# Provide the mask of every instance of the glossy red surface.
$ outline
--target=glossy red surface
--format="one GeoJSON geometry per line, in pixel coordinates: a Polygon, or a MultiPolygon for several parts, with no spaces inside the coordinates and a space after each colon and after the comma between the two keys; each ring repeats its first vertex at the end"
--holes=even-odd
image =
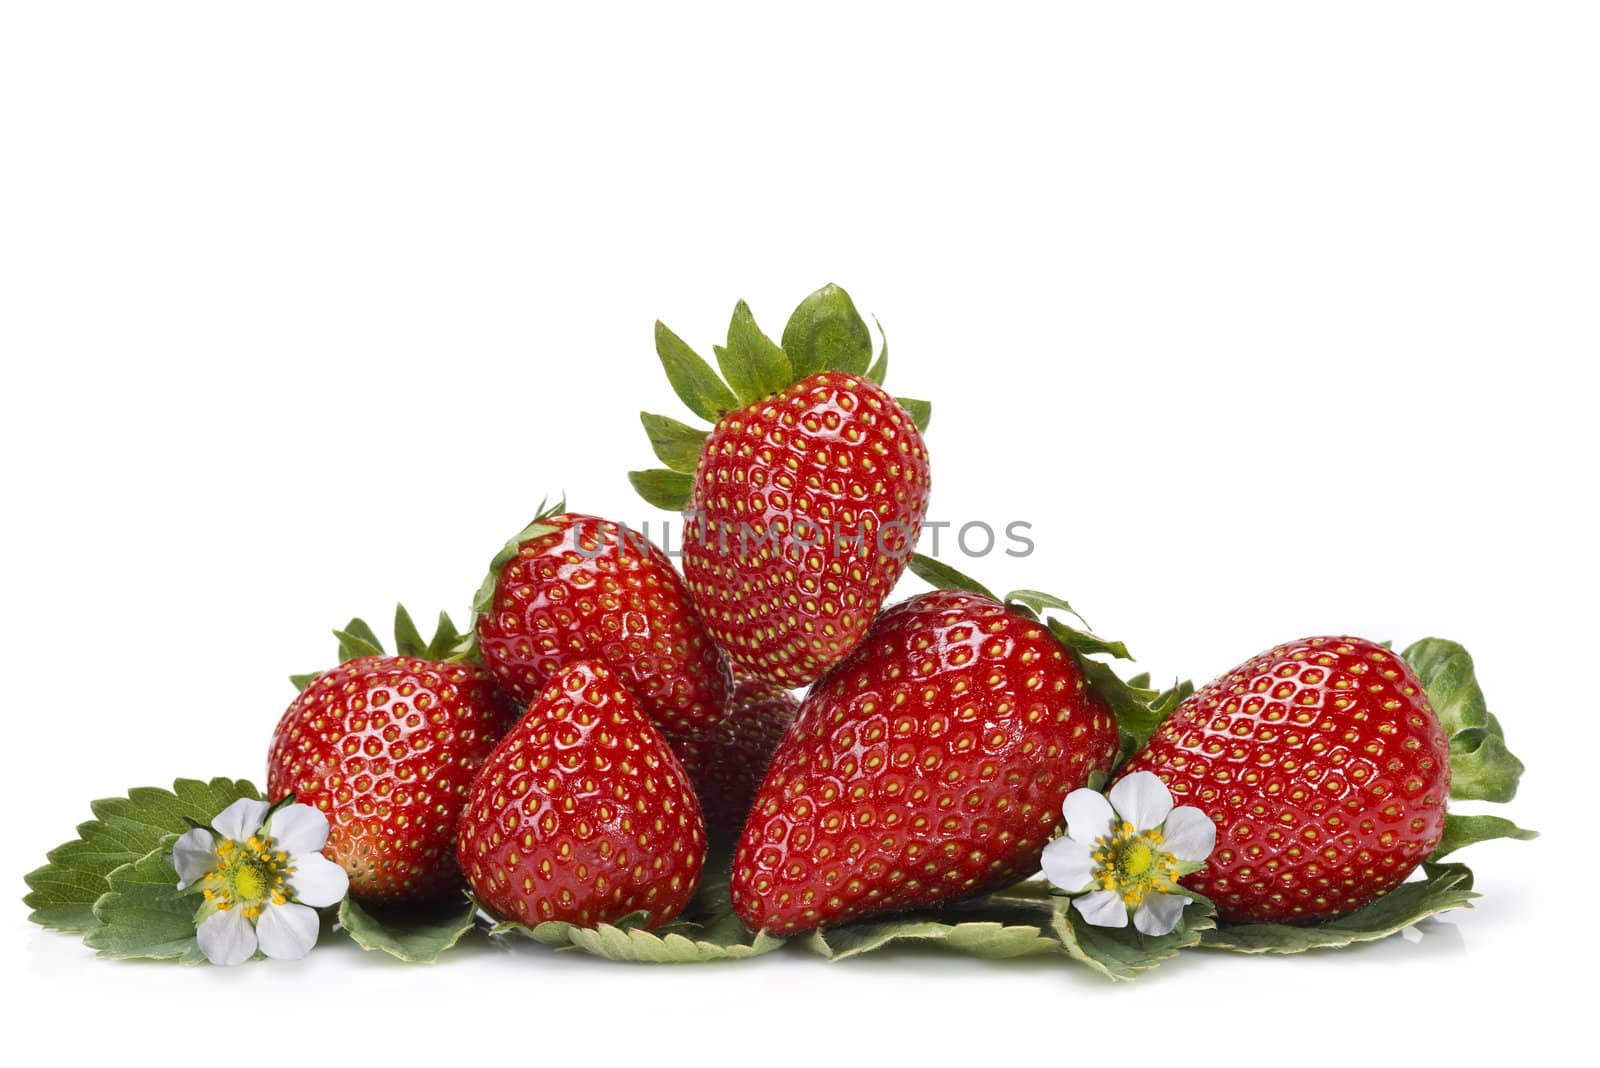
{"type": "Polygon", "coordinates": [[[736,852],[731,892],[737,913],[749,927],[787,933],[879,913],[916,908],[980,894],[1036,871],[1041,850],[1061,820],[1061,801],[1097,770],[1108,770],[1118,747],[1114,717],[1086,688],[1076,664],[1044,625],[978,595],[940,590],[908,600],[885,612],[856,651],[812,689],[768,770],[736,852]]]}
{"type": "Polygon", "coordinates": [[[1198,691],[1173,713],[1123,771],[1151,770],[1167,783],[1177,804],[1198,805],[1218,824],[1217,846],[1206,866],[1183,882],[1214,900],[1223,919],[1238,922],[1308,922],[1352,911],[1402,882],[1439,845],[1450,786],[1447,742],[1419,680],[1398,654],[1358,637],[1317,637],[1282,645],[1251,659],[1198,691]]]}
{"type": "Polygon", "coordinates": [[[474,776],[513,718],[486,671],[473,665],[439,663],[397,656],[356,658],[318,677],[288,706],[273,736],[268,761],[268,796],[275,801],[289,792],[328,815],[331,830],[324,853],[348,872],[352,897],[369,902],[415,903],[439,898],[462,886],[454,848],[456,822],[474,776]]]}
{"type": "Polygon", "coordinates": [[[906,412],[878,386],[849,374],[826,372],[802,380],[771,399],[730,413],[717,424],[702,450],[684,534],[683,563],[687,586],[709,630],[731,659],[758,676],[794,689],[809,684],[856,646],[906,566],[927,511],[930,482],[927,451],[921,435],[906,412]]]}
{"type": "Polygon", "coordinates": [[[711,729],[726,715],[730,686],[728,665],[689,601],[681,579],[662,550],[635,532],[624,534],[615,522],[568,512],[544,520],[558,531],[524,543],[517,555],[500,570],[492,610],[477,619],[477,635],[483,661],[505,688],[527,703],[538,697],[551,677],[564,665],[587,661],[603,662],[619,674],[654,723],[667,734],[689,736],[711,729]]]}
{"type": "Polygon", "coordinates": [[[670,741],[691,779],[706,822],[708,836],[714,839],[731,839],[741,832],[764,774],[783,737],[795,717],[800,702],[780,685],[736,674],[731,713],[725,721],[703,738],[670,741]]]}
{"type": "Polygon", "coordinates": [[[703,820],[686,772],[616,674],[600,664],[575,664],[562,669],[487,760],[460,820],[458,854],[472,891],[493,913],[530,926],[553,919],[590,927],[641,911],[649,912],[648,927],[674,918],[692,898],[704,866],[706,847],[703,820]]]}

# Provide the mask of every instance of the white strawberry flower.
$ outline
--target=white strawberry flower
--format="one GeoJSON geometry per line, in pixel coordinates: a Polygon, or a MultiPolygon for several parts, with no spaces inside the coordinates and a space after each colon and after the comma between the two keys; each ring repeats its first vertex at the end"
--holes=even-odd
{"type": "Polygon", "coordinates": [[[348,876],[342,868],[321,855],[330,829],[325,815],[309,805],[280,802],[277,808],[259,800],[239,799],[220,812],[209,827],[195,827],[176,840],[171,858],[180,878],[178,890],[198,889],[205,898],[196,915],[198,947],[212,964],[235,965],[248,961],[258,950],[276,960],[303,958],[316,943],[320,926],[316,908],[337,904],[348,892],[348,876]]]}
{"type": "Polygon", "coordinates": [[[1177,890],[1180,877],[1201,868],[1215,846],[1216,828],[1210,818],[1193,805],[1174,808],[1171,793],[1154,773],[1137,772],[1117,781],[1106,796],[1093,789],[1074,790],[1062,804],[1068,833],[1046,845],[1041,862],[1047,880],[1073,897],[1072,904],[1089,924],[1124,929],[1131,918],[1136,930],[1151,936],[1166,935],[1176,928],[1188,899],[1177,890]]]}

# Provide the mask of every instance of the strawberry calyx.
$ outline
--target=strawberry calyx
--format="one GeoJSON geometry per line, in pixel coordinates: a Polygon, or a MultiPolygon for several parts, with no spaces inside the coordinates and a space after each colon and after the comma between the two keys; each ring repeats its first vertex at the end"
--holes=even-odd
{"type": "MultiPolygon", "coordinates": [[[[446,612],[441,611],[432,638],[425,641],[404,604],[397,604],[393,627],[397,655],[440,663],[458,663],[469,659],[473,650],[472,635],[462,635],[446,612]]],[[[358,658],[388,655],[381,640],[370,625],[361,618],[352,618],[344,627],[332,631],[338,642],[338,663],[342,664],[358,658]]],[[[323,671],[289,676],[297,691],[304,691],[323,671]]]]}
{"type": "Polygon", "coordinates": [[[1192,683],[1182,682],[1163,692],[1152,688],[1148,672],[1125,680],[1104,659],[1134,661],[1125,643],[1102,638],[1092,632],[1086,619],[1064,599],[1038,590],[1021,589],[1000,597],[981,583],[944,563],[920,553],[912,555],[909,570],[936,588],[963,590],[989,599],[1036,620],[1041,621],[1074,659],[1089,689],[1112,710],[1117,723],[1121,742],[1113,773],[1148,739],[1163,719],[1194,689],[1192,683]],[[1067,613],[1083,625],[1083,629],[1077,629],[1052,613],[1067,613]]]}
{"type": "MultiPolygon", "coordinates": [[[[551,518],[568,510],[564,495],[553,504],[547,498],[543,499],[536,514],[523,529],[506,542],[491,560],[486,576],[473,597],[471,608],[474,620],[492,610],[496,590],[502,569],[519,554],[522,544],[549,534],[558,532],[558,528],[547,521],[551,518]]],[[[469,656],[476,649],[473,643],[466,647],[469,656]]],[[[470,634],[465,641],[472,643],[470,634]]]]}
{"type": "MultiPolygon", "coordinates": [[[[655,348],[673,391],[692,413],[715,426],[727,415],[770,398],[812,376],[831,370],[850,374],[882,386],[888,370],[888,344],[880,323],[881,348],[874,360],[871,333],[846,291],[829,283],[806,297],[792,314],[777,344],[759,328],[747,304],[741,300],[734,308],[725,345],[713,345],[717,370],[661,322],[655,324],[655,348]]],[[[661,468],[628,472],[631,484],[645,501],[664,510],[682,512],[688,507],[699,457],[709,432],[665,416],[642,411],[640,418],[661,468]]],[[[931,403],[908,398],[894,398],[920,430],[926,430],[931,414],[931,403]]]]}

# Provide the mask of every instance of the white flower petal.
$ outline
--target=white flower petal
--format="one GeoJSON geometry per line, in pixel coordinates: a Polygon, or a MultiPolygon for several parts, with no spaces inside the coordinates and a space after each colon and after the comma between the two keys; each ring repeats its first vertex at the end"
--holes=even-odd
{"type": "Polygon", "coordinates": [[[216,867],[215,841],[211,832],[203,828],[194,828],[182,835],[175,843],[173,849],[173,865],[180,878],[177,888],[184,891],[216,867]]]}
{"type": "Polygon", "coordinates": [[[258,831],[270,807],[267,802],[241,798],[228,805],[213,821],[212,827],[225,838],[238,841],[247,839],[258,831]]]}
{"type": "Polygon", "coordinates": [[[1201,810],[1193,806],[1180,806],[1172,811],[1166,820],[1163,830],[1163,849],[1181,861],[1192,863],[1204,862],[1215,847],[1216,835],[1216,824],[1201,810]]]}
{"type": "Polygon", "coordinates": [[[1096,891],[1073,899],[1073,903],[1088,924],[1098,926],[1116,928],[1125,928],[1128,922],[1127,909],[1120,895],[1113,891],[1096,891]]]}
{"type": "Polygon", "coordinates": [[[1153,936],[1167,935],[1174,930],[1188,901],[1178,894],[1150,894],[1136,910],[1134,916],[1134,925],[1142,933],[1153,936]]]}
{"type": "Polygon", "coordinates": [[[257,947],[256,931],[244,917],[242,909],[235,907],[225,911],[215,912],[198,926],[197,935],[199,947],[207,959],[214,965],[231,966],[243,963],[252,957],[257,947]]]}
{"type": "Polygon", "coordinates": [[[304,905],[291,903],[283,905],[268,905],[256,923],[262,952],[271,958],[283,960],[299,959],[305,956],[317,941],[319,925],[318,915],[315,910],[304,905]]]}
{"type": "Polygon", "coordinates": [[[342,867],[316,852],[294,856],[291,860],[291,865],[295,870],[288,883],[296,900],[313,907],[323,907],[335,904],[344,898],[348,890],[349,877],[342,867]]]}
{"type": "Polygon", "coordinates": [[[325,815],[311,806],[302,804],[291,804],[275,812],[272,816],[269,830],[276,843],[276,848],[293,855],[320,852],[326,843],[329,831],[329,824],[325,815]]]}
{"type": "Polygon", "coordinates": [[[1109,800],[1122,820],[1132,824],[1135,831],[1142,832],[1159,826],[1167,817],[1173,806],[1171,795],[1164,783],[1153,772],[1139,771],[1119,780],[1109,791],[1109,800]]]}
{"type": "Polygon", "coordinates": [[[1041,865],[1046,878],[1058,888],[1073,893],[1087,889],[1090,885],[1097,866],[1093,860],[1091,846],[1068,837],[1061,837],[1047,844],[1041,856],[1041,865]]]}
{"type": "Polygon", "coordinates": [[[1096,839],[1109,833],[1114,816],[1111,805],[1101,793],[1091,789],[1083,788],[1070,792],[1063,803],[1063,813],[1067,822],[1067,832],[1070,838],[1085,845],[1092,845],[1096,839]]]}

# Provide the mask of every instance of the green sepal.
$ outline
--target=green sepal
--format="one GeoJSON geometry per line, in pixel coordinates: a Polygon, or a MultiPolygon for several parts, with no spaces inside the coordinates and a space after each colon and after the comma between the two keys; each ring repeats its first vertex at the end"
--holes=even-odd
{"type": "Polygon", "coordinates": [[[1457,642],[1427,637],[1409,646],[1401,655],[1413,667],[1424,686],[1430,702],[1450,743],[1451,798],[1457,800],[1481,800],[1502,803],[1513,800],[1525,766],[1507,749],[1500,723],[1488,710],[1469,652],[1457,642]]]}
{"type": "Polygon", "coordinates": [[[1462,848],[1485,841],[1506,838],[1525,841],[1539,837],[1538,832],[1522,828],[1509,820],[1498,816],[1448,813],[1441,842],[1429,858],[1430,862],[1438,862],[1448,855],[1462,848]]]}
{"type": "Polygon", "coordinates": [[[83,933],[98,925],[93,907],[109,889],[108,878],[115,870],[144,858],[170,835],[180,835],[191,828],[190,821],[207,824],[227,805],[241,798],[260,800],[258,789],[248,781],[217,778],[209,780],[177,779],[171,790],[147,787],[130,790],[126,796],[96,800],[89,805],[95,819],[77,825],[75,838],[49,851],[47,864],[24,876],[30,891],[22,900],[31,910],[30,921],[56,930],[83,933]]]}
{"type": "Polygon", "coordinates": [[[628,471],[629,481],[641,498],[653,506],[669,512],[681,513],[688,508],[692,496],[694,479],[692,475],[676,471],[660,469],[628,471]]]}
{"type": "Polygon", "coordinates": [[[701,452],[709,435],[708,431],[700,430],[668,417],[642,412],[640,418],[656,456],[669,470],[692,476],[696,470],[701,452]]]}
{"type": "Polygon", "coordinates": [[[425,657],[429,650],[428,644],[422,637],[409,613],[402,604],[397,604],[393,628],[397,652],[403,656],[418,658],[425,657]]]}
{"type": "Polygon", "coordinates": [[[433,963],[444,953],[456,946],[475,926],[478,907],[475,901],[464,896],[460,901],[422,909],[378,908],[360,905],[347,896],[340,904],[338,913],[339,925],[364,950],[382,952],[408,963],[433,963]]]}
{"type": "Polygon", "coordinates": [[[312,672],[314,673],[298,674],[289,676],[289,680],[297,692],[302,692],[322,674],[322,672],[312,672]]]}
{"type": "Polygon", "coordinates": [[[872,359],[872,344],[870,331],[845,290],[831,283],[809,294],[793,312],[782,333],[781,345],[790,360],[794,380],[798,381],[826,370],[836,370],[858,375],[866,374],[872,359]]]}
{"type": "Polygon", "coordinates": [[[1134,980],[1185,949],[1202,944],[1202,939],[1216,927],[1213,905],[1200,895],[1185,890],[1182,895],[1190,898],[1173,932],[1155,937],[1143,934],[1130,924],[1124,928],[1110,928],[1091,925],[1073,908],[1069,896],[1054,895],[1051,929],[1071,957],[1114,981],[1134,980]]]}
{"type": "Polygon", "coordinates": [[[1448,910],[1471,907],[1471,900],[1480,896],[1472,891],[1472,873],[1464,865],[1426,863],[1423,880],[1403,883],[1380,899],[1352,913],[1322,923],[1303,926],[1280,924],[1222,924],[1204,936],[1201,947],[1250,954],[1270,953],[1285,954],[1339,947],[1386,938],[1428,917],[1448,910]]]}
{"type": "Polygon", "coordinates": [[[975,594],[998,602],[1000,598],[978,581],[935,559],[920,553],[914,553],[908,563],[908,570],[936,589],[961,591],[975,594]]]}
{"type": "Polygon", "coordinates": [[[726,347],[713,347],[724,378],[742,404],[750,404],[781,392],[795,381],[789,358],[783,349],[764,334],[756,324],[747,304],[741,300],[736,306],[729,325],[726,347]]]}
{"type": "Polygon", "coordinates": [[[205,963],[196,936],[196,904],[193,898],[177,890],[178,877],[169,854],[178,835],[165,835],[160,844],[137,860],[116,868],[107,879],[107,891],[94,903],[95,926],[87,932],[83,942],[103,958],[176,960],[186,964],[205,963]]]}
{"type": "Polygon", "coordinates": [[[517,556],[524,543],[557,532],[557,528],[546,522],[550,517],[566,512],[566,500],[564,495],[552,505],[547,499],[542,500],[535,517],[520,531],[504,544],[491,560],[486,576],[474,596],[471,607],[474,622],[492,609],[495,591],[502,568],[517,556]]]}
{"type": "Polygon", "coordinates": [[[895,399],[911,418],[913,423],[920,432],[927,432],[931,418],[931,402],[901,397],[895,399]]]}
{"type": "Polygon", "coordinates": [[[1061,643],[1080,656],[1109,655],[1117,659],[1133,660],[1124,642],[1101,638],[1091,633],[1073,628],[1057,619],[1051,618],[1048,623],[1049,629],[1061,643]]]}
{"type": "Polygon", "coordinates": [[[343,629],[337,629],[332,632],[339,643],[339,652],[340,664],[359,658],[385,655],[382,643],[375,639],[370,640],[365,636],[371,634],[371,630],[363,621],[355,619],[343,629]]]}
{"type": "Polygon", "coordinates": [[[697,415],[714,424],[728,413],[740,407],[739,400],[705,360],[662,323],[658,321],[655,326],[656,349],[664,370],[674,391],[688,408],[697,415]]]}
{"type": "Polygon", "coordinates": [[[874,315],[874,324],[877,328],[880,336],[881,346],[878,356],[866,374],[866,379],[882,387],[887,377],[888,367],[888,349],[886,335],[879,321],[874,315]]]}
{"type": "Polygon", "coordinates": [[[1041,615],[1051,609],[1067,612],[1083,623],[1086,628],[1090,626],[1087,620],[1070,605],[1066,600],[1044,592],[1026,589],[1013,591],[1004,598],[1006,604],[1019,604],[1028,608],[1036,615],[1041,615]]]}

